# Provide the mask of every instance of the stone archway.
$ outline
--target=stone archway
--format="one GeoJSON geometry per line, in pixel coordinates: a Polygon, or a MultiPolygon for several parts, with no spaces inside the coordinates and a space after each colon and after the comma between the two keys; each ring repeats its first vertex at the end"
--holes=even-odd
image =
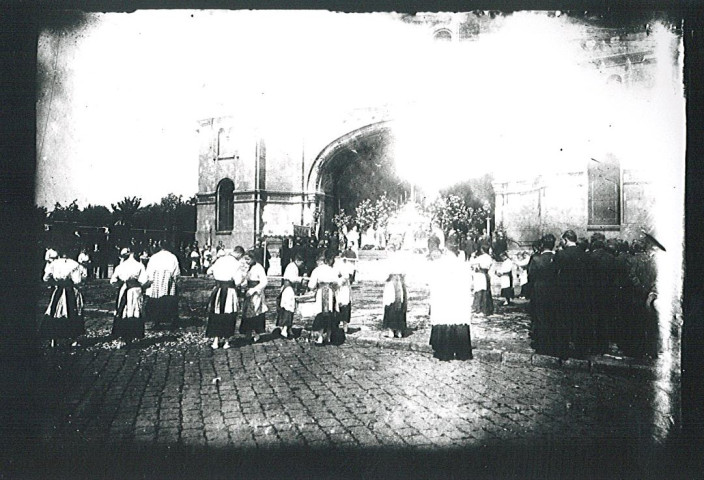
{"type": "Polygon", "coordinates": [[[311,196],[311,208],[317,208],[320,215],[318,223],[320,233],[332,227],[332,216],[342,208],[351,214],[352,205],[364,197],[378,196],[382,191],[392,198],[400,200],[407,198],[410,186],[402,181],[395,171],[395,161],[393,149],[393,121],[386,120],[369,124],[353,130],[336,139],[323,148],[312,163],[307,179],[307,190],[311,196]]]}

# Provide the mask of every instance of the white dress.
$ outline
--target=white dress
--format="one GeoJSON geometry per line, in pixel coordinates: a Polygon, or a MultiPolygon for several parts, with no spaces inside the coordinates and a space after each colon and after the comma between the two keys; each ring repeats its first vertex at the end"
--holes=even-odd
{"type": "Polygon", "coordinates": [[[140,262],[130,256],[116,267],[110,281],[112,285],[122,282],[118,295],[116,305],[116,316],[123,318],[139,318],[143,316],[143,292],[142,287],[147,281],[147,277],[146,270],[140,262]],[[120,310],[121,303],[125,302],[121,312],[120,310]]]}

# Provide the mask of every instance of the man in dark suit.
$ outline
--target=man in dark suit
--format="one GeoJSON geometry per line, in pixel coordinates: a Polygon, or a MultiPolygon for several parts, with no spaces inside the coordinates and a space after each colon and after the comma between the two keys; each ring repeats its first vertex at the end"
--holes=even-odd
{"type": "Polygon", "coordinates": [[[587,355],[591,328],[586,298],[587,288],[585,272],[587,268],[587,260],[585,252],[577,245],[577,234],[572,230],[566,230],[562,236],[562,249],[555,253],[554,260],[556,269],[557,289],[557,309],[559,313],[558,335],[560,348],[566,353],[570,342],[576,356],[587,355]]]}

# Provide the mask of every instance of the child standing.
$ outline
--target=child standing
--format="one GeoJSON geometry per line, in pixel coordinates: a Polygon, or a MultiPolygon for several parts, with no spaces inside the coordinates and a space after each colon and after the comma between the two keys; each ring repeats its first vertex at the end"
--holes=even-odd
{"type": "Polygon", "coordinates": [[[294,314],[296,305],[295,294],[293,287],[293,283],[285,277],[282,281],[282,285],[280,295],[280,299],[277,310],[277,318],[276,323],[277,327],[281,328],[281,336],[285,338],[292,338],[291,334],[294,314]]]}
{"type": "Polygon", "coordinates": [[[502,252],[500,255],[500,262],[496,267],[496,275],[500,277],[501,287],[501,296],[504,297],[504,306],[511,305],[511,300],[514,296],[513,283],[513,272],[514,264],[508,256],[507,252],[502,252]]]}

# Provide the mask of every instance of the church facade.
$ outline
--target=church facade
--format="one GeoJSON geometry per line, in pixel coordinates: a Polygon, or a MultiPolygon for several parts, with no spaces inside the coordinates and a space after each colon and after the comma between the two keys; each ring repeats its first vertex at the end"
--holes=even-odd
{"type": "MultiPolygon", "coordinates": [[[[495,200],[494,227],[502,228],[521,249],[546,233],[558,235],[566,229],[574,229],[580,237],[588,237],[595,231],[631,240],[643,230],[654,232],[658,211],[668,207],[661,197],[681,173],[681,165],[672,165],[672,159],[678,160],[678,152],[662,151],[668,132],[657,133],[659,126],[667,123],[666,117],[642,132],[629,127],[641,112],[628,106],[658,102],[664,87],[681,95],[681,76],[678,71],[678,43],[671,38],[664,45],[644,26],[638,29],[591,28],[570,41],[579,43],[581,48],[579,63],[591,68],[616,98],[630,98],[623,113],[604,112],[603,118],[596,119],[594,129],[583,135],[583,143],[553,149],[550,167],[519,173],[503,170],[493,171],[495,200]]],[[[294,117],[277,118],[277,126],[242,115],[210,118],[199,122],[199,172],[196,239],[202,244],[251,247],[259,238],[287,236],[303,232],[319,234],[329,228],[338,205],[335,195],[336,178],[360,143],[393,138],[395,109],[391,104],[334,110],[303,123],[294,117]]],[[[446,15],[427,22],[429,35],[441,41],[471,41],[493,25],[487,20],[468,22],[446,15]]],[[[537,152],[526,154],[525,162],[540,162],[537,152]]],[[[559,140],[545,142],[560,146],[559,140]]],[[[396,162],[402,168],[403,158],[396,162]]]]}

